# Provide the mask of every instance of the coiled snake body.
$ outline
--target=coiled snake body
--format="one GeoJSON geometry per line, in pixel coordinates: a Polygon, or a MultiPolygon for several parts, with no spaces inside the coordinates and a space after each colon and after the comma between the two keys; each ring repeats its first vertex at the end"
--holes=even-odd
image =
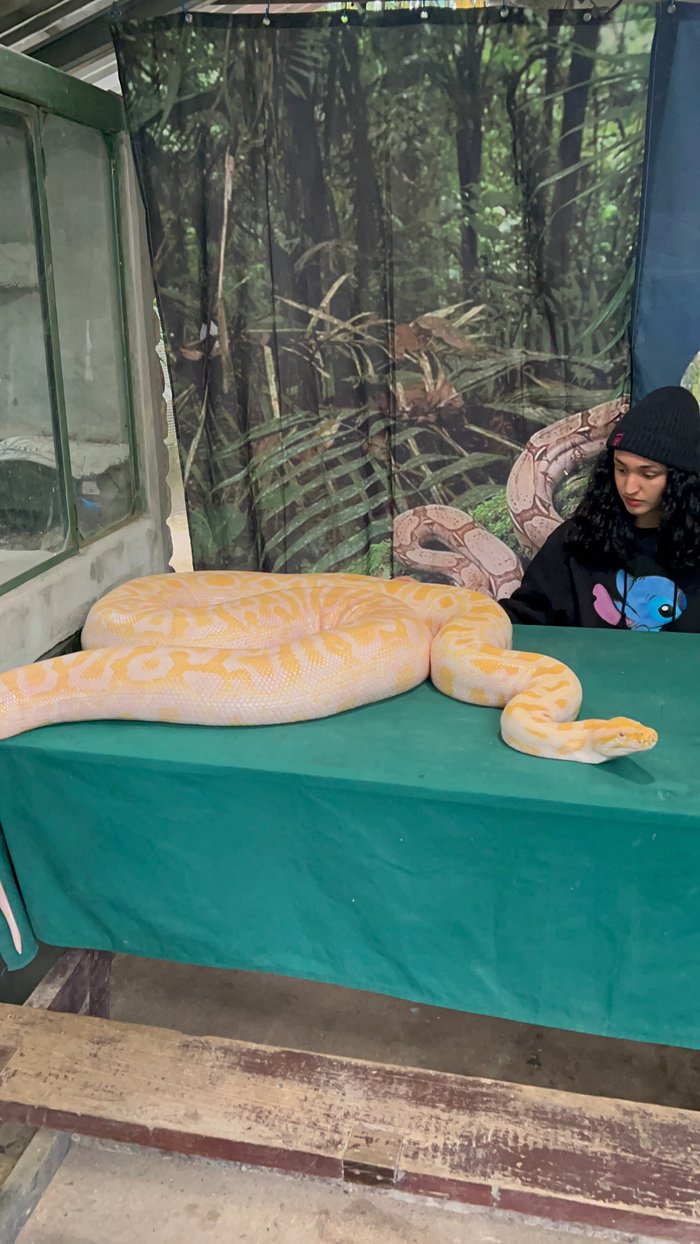
{"type": "MultiPolygon", "coordinates": [[[[569,416],[539,430],[530,438],[510,471],[505,492],[508,509],[518,541],[527,555],[533,556],[562,521],[554,502],[554,492],[560,482],[602,451],[612,426],[627,407],[627,399],[617,399],[569,416]]],[[[483,527],[469,514],[450,506],[432,504],[413,508],[398,515],[394,522],[393,553],[408,568],[434,574],[442,574],[453,583],[486,592],[498,599],[506,599],[517,589],[523,577],[523,565],[514,551],[504,542],[483,527]],[[441,543],[439,549],[428,547],[428,541],[441,543]]]]}
{"type": "MultiPolygon", "coordinates": [[[[405,692],[429,677],[444,694],[474,704],[501,708],[501,734],[508,746],[532,756],[594,764],[655,746],[656,733],[629,719],[577,721],[582,689],[574,673],[559,661],[541,655],[511,651],[511,621],[492,599],[467,589],[337,574],[284,575],[243,572],[193,572],[149,577],[127,583],[110,592],[91,609],[83,633],[83,651],[42,661],[0,675],[0,739],[56,722],[119,718],[225,726],[271,724],[323,717],[405,692]]],[[[0,902],[18,951],[22,943],[4,890],[0,902]]]]}
{"type": "Polygon", "coordinates": [[[35,663],[0,675],[0,738],[56,722],[119,718],[225,726],[271,724],[319,718],[402,693],[430,677],[443,693],[471,703],[503,708],[500,730],[511,747],[531,755],[593,763],[650,746],[656,737],[635,723],[619,718],[613,723],[574,721],[581,704],[581,684],[565,665],[545,656],[510,651],[512,627],[504,611],[491,598],[465,589],[341,574],[284,575],[247,572],[192,572],[138,579],[112,590],[90,610],[83,634],[83,651],[35,663]]]}
{"type": "MultiPolygon", "coordinates": [[[[523,569],[514,553],[467,515],[449,507],[427,506],[398,516],[395,531],[396,554],[410,567],[441,571],[460,586],[449,587],[346,575],[280,575],[215,571],[156,576],[121,585],[92,607],[83,632],[83,651],[0,674],[0,739],[55,722],[116,718],[217,725],[273,724],[322,717],[405,692],[429,676],[442,693],[470,703],[501,708],[501,736],[510,747],[533,756],[595,764],[655,746],[655,732],[629,719],[576,721],[582,694],[578,679],[564,664],[542,655],[511,651],[511,623],[493,599],[469,589],[483,586],[495,596],[508,596],[519,583],[523,569]],[[448,545],[445,553],[423,548],[425,536],[438,536],[448,545]]],[[[564,473],[599,450],[621,404],[607,403],[538,432],[527,444],[508,481],[508,504],[523,548],[534,552],[560,520],[553,505],[553,488],[564,473]]],[[[23,944],[7,895],[0,885],[0,906],[19,954],[23,944]]]]}

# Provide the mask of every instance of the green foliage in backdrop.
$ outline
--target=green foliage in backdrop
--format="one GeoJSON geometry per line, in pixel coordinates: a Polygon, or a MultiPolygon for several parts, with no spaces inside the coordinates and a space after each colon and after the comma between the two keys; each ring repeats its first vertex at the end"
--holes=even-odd
{"type": "Polygon", "coordinates": [[[338,15],[286,20],[199,17],[120,26],[117,46],[129,120],[147,204],[155,275],[165,330],[196,566],[280,570],[349,569],[391,573],[391,525],[395,512],[430,501],[470,510],[492,530],[513,544],[503,497],[508,472],[523,443],[537,428],[624,391],[628,369],[627,331],[634,265],[653,8],[623,5],[608,22],[570,14],[499,16],[498,11],[370,16],[342,24],[338,15]]]}

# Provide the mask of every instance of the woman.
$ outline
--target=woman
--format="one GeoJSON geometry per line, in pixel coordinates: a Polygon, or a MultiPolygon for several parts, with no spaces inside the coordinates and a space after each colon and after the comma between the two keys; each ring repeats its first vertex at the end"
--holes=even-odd
{"type": "Polygon", "coordinates": [[[573,517],[552,534],[526,571],[521,586],[510,599],[499,602],[514,622],[546,625],[626,628],[639,631],[700,631],[700,407],[690,392],[680,387],[666,387],[654,391],[630,409],[616,424],[595,467],[589,486],[573,517]]]}

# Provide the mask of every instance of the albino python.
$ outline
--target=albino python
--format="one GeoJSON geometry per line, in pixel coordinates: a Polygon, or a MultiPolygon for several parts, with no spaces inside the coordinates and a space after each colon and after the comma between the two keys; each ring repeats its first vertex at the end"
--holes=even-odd
{"type": "MultiPolygon", "coordinates": [[[[594,764],[652,748],[658,739],[654,731],[626,718],[576,721],[583,694],[577,677],[562,662],[542,655],[510,651],[512,629],[506,614],[492,599],[467,589],[339,574],[295,575],[242,572],[195,572],[153,576],[129,582],[110,592],[90,609],[82,637],[83,651],[53,658],[0,674],[0,739],[52,723],[115,718],[225,726],[260,725],[321,718],[408,691],[429,677],[442,693],[468,703],[502,708],[500,733],[509,746],[528,755],[594,764]]],[[[18,952],[22,941],[4,890],[0,902],[18,952]]]]}
{"type": "MultiPolygon", "coordinates": [[[[526,554],[533,556],[562,521],[554,503],[554,492],[560,482],[602,451],[612,426],[627,408],[627,398],[622,398],[567,417],[537,431],[529,440],[511,469],[506,488],[507,505],[518,540],[526,554]]],[[[498,600],[508,598],[520,584],[523,574],[521,561],[509,546],[482,526],[470,515],[453,507],[434,504],[416,507],[398,515],[394,521],[393,550],[395,556],[404,566],[429,573],[440,573],[455,584],[486,592],[498,600]],[[439,549],[425,547],[428,541],[439,542],[443,547],[439,549]]]]}

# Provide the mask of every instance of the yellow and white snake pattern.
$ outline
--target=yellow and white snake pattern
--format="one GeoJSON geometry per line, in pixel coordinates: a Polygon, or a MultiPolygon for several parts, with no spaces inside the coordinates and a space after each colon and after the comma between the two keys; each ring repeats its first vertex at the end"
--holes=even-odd
{"type": "MultiPolygon", "coordinates": [[[[53,658],[0,674],[0,739],[58,722],[119,719],[225,726],[273,724],[325,717],[408,691],[428,678],[447,696],[474,704],[501,708],[501,734],[508,746],[532,756],[594,764],[652,748],[658,739],[654,731],[626,718],[576,721],[583,693],[576,675],[560,661],[542,655],[511,651],[512,629],[507,615],[491,598],[468,589],[338,574],[280,575],[247,572],[197,572],[154,576],[129,582],[110,592],[90,610],[82,636],[83,651],[53,658]]],[[[5,891],[0,887],[0,905],[19,953],[22,941],[5,891]]]]}
{"type": "Polygon", "coordinates": [[[225,726],[262,725],[320,718],[406,692],[429,677],[444,694],[469,703],[503,708],[500,733],[508,745],[531,756],[595,763],[653,747],[657,737],[653,731],[627,719],[576,721],[582,694],[577,676],[557,659],[511,650],[512,627],[504,611],[491,598],[468,589],[340,574],[289,575],[248,572],[196,572],[147,577],[117,587],[91,608],[83,633],[83,651],[32,664],[0,675],[0,739],[55,722],[116,718],[225,726]]]}

